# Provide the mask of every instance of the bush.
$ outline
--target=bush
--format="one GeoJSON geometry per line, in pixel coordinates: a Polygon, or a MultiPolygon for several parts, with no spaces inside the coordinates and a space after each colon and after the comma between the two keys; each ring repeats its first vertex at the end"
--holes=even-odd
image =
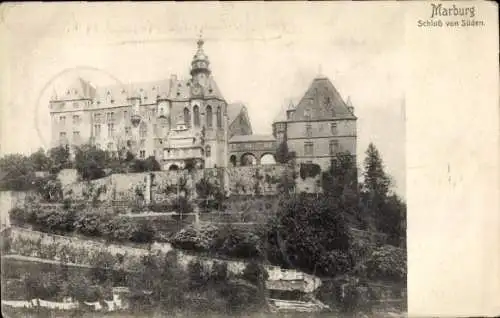
{"type": "Polygon", "coordinates": [[[303,163],[301,164],[300,165],[300,176],[303,180],[309,177],[313,178],[317,176],[321,173],[321,169],[319,165],[311,163],[303,163]]]}
{"type": "Polygon", "coordinates": [[[192,226],[188,226],[177,233],[172,240],[172,245],[177,248],[189,250],[204,251],[209,251],[213,241],[218,232],[218,228],[212,225],[202,226],[201,228],[197,229],[192,226]]]}
{"type": "Polygon", "coordinates": [[[263,253],[261,249],[260,238],[252,232],[233,228],[234,227],[228,226],[219,231],[217,236],[214,241],[212,247],[212,251],[218,253],[232,257],[243,258],[252,258],[261,257],[263,253]]]}
{"type": "Polygon", "coordinates": [[[153,212],[169,212],[173,210],[173,205],[171,204],[165,203],[161,202],[163,203],[154,203],[149,205],[149,210],[153,212]]]}
{"type": "Polygon", "coordinates": [[[109,223],[112,216],[98,211],[92,211],[94,212],[85,213],[79,216],[75,221],[75,230],[84,235],[91,236],[101,236],[105,234],[109,233],[109,223]]]}
{"type": "Polygon", "coordinates": [[[407,270],[406,250],[389,245],[385,245],[378,248],[374,251],[366,262],[366,269],[369,278],[394,281],[402,281],[406,280],[407,270]]]}
{"type": "Polygon", "coordinates": [[[9,211],[9,215],[10,219],[13,224],[23,226],[21,225],[33,224],[33,222],[35,218],[35,214],[30,211],[27,211],[21,208],[17,207],[15,207],[9,211]]]}

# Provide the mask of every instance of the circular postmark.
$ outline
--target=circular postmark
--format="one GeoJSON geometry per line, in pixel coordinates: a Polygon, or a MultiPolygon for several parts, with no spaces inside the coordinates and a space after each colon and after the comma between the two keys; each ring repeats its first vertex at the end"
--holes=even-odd
{"type": "MultiPolygon", "coordinates": [[[[78,66],[65,69],[52,76],[39,92],[34,104],[34,126],[39,140],[40,146],[47,150],[53,146],[52,142],[52,127],[53,123],[50,118],[50,110],[49,106],[51,100],[65,100],[65,97],[61,97],[64,91],[68,89],[77,81],[83,81],[87,83],[95,89],[108,86],[120,86],[126,89],[122,81],[108,71],[90,66],[78,66]]],[[[88,108],[82,111],[89,110],[88,108]]]]}

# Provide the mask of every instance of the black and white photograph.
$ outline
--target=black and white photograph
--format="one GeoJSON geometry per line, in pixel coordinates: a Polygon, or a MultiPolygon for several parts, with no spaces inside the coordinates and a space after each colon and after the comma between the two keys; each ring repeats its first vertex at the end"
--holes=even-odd
{"type": "Polygon", "coordinates": [[[47,3],[34,6],[12,3],[2,9],[1,34],[4,41],[1,108],[0,171],[1,249],[1,309],[5,317],[407,317],[407,221],[406,138],[407,50],[404,9],[397,5],[369,6],[372,18],[355,3],[297,5],[290,3],[286,6],[243,3],[47,3]]]}

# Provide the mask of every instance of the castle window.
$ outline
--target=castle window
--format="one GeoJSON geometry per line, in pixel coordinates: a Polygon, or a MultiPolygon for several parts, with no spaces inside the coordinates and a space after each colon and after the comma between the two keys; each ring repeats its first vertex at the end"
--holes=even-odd
{"type": "Polygon", "coordinates": [[[140,142],[140,147],[143,148],[145,147],[145,139],[141,139],[140,142]]]}
{"type": "Polygon", "coordinates": [[[65,125],[65,116],[60,116],[59,119],[59,121],[61,125],[65,125]]]}
{"type": "Polygon", "coordinates": [[[130,135],[131,131],[131,128],[128,126],[126,126],[125,129],[125,133],[126,135],[130,135]]]}
{"type": "Polygon", "coordinates": [[[199,127],[200,125],[200,117],[199,108],[196,104],[193,108],[194,116],[194,125],[195,127],[199,127]]]}
{"type": "Polygon", "coordinates": [[[221,108],[220,105],[217,109],[217,126],[218,128],[222,128],[222,115],[221,108]]]}
{"type": "Polygon", "coordinates": [[[101,125],[99,124],[95,124],[94,127],[94,136],[95,136],[99,137],[101,133],[101,125]]]}
{"type": "Polygon", "coordinates": [[[124,119],[125,119],[129,118],[126,116],[128,116],[128,112],[126,111],[124,111],[123,114],[124,119]]]}
{"type": "Polygon", "coordinates": [[[311,142],[305,142],[304,145],[304,154],[307,156],[313,156],[314,152],[313,151],[313,143],[311,142]]]}
{"type": "Polygon", "coordinates": [[[73,140],[76,141],[79,139],[80,133],[79,131],[74,131],[73,134],[73,140]]]}
{"type": "Polygon", "coordinates": [[[333,135],[337,135],[338,133],[337,127],[337,123],[331,123],[330,126],[331,130],[331,134],[333,135]]]}
{"type": "Polygon", "coordinates": [[[211,155],[211,148],[208,144],[205,149],[205,153],[206,157],[210,157],[211,155]]]}
{"type": "Polygon", "coordinates": [[[78,115],[73,115],[72,120],[73,118],[73,124],[77,124],[79,123],[79,119],[80,119],[78,115]]]}
{"type": "Polygon", "coordinates": [[[101,118],[101,114],[100,113],[96,113],[95,115],[94,113],[94,119],[96,122],[100,122],[101,118]]]}
{"type": "Polygon", "coordinates": [[[146,151],[144,150],[140,150],[140,158],[143,159],[146,157],[146,151]]]}
{"type": "Polygon", "coordinates": [[[307,137],[311,137],[312,135],[312,125],[310,124],[306,124],[305,129],[306,127],[306,135],[307,137]]]}
{"type": "Polygon", "coordinates": [[[66,132],[60,132],[60,133],[59,135],[61,139],[64,139],[66,136],[66,132]]]}
{"type": "Polygon", "coordinates": [[[108,124],[108,137],[113,137],[114,135],[114,124],[108,124]]]}
{"type": "Polygon", "coordinates": [[[111,142],[107,144],[107,148],[109,152],[110,151],[113,149],[113,143],[111,142]]]}
{"type": "Polygon", "coordinates": [[[140,127],[140,137],[146,137],[147,133],[147,126],[143,123],[140,127]]]}
{"type": "Polygon", "coordinates": [[[212,108],[209,104],[206,108],[206,124],[207,128],[212,128],[213,120],[212,108]]]}
{"type": "Polygon", "coordinates": [[[191,122],[191,118],[190,111],[188,108],[184,108],[184,121],[187,127],[190,127],[191,122]]]}
{"type": "Polygon", "coordinates": [[[339,150],[339,144],[338,140],[331,140],[329,143],[329,149],[330,155],[335,155],[339,150]]]}
{"type": "Polygon", "coordinates": [[[77,102],[73,102],[73,108],[77,108],[78,107],[78,103],[77,102]]]}

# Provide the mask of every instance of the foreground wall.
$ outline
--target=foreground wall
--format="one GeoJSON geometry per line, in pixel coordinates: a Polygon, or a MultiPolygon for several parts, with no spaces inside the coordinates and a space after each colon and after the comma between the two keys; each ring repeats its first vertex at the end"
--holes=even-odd
{"type": "MultiPolygon", "coordinates": [[[[196,198],[196,184],[205,177],[211,183],[224,189],[227,194],[234,196],[274,195],[278,193],[280,181],[284,173],[290,170],[288,165],[271,165],[245,166],[226,168],[216,168],[188,171],[184,170],[176,171],[162,171],[146,173],[115,174],[88,182],[78,182],[64,186],[64,197],[79,201],[85,200],[134,202],[140,198],[148,202],[163,202],[175,197],[185,188],[190,198],[196,198]],[[178,186],[184,183],[184,187],[178,186]]],[[[294,167],[297,172],[295,180],[298,192],[316,192],[321,191],[320,180],[320,175],[302,179],[298,173],[300,166],[294,167]]]]}

